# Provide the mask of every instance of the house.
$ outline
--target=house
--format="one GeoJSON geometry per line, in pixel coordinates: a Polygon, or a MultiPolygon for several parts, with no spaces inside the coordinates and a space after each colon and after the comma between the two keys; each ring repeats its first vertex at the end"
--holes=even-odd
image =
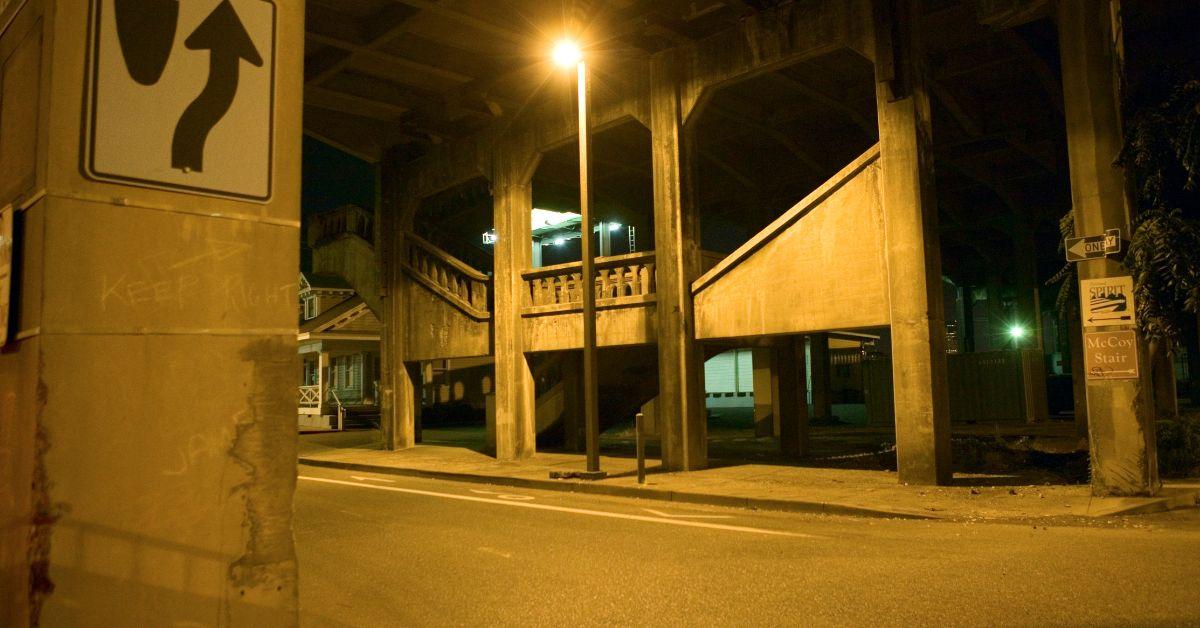
{"type": "Polygon", "coordinates": [[[301,429],[341,429],[354,425],[368,425],[379,416],[378,376],[380,369],[380,344],[381,322],[364,301],[344,279],[337,275],[328,273],[310,273],[300,275],[298,344],[302,363],[300,379],[299,425],[301,429]]]}

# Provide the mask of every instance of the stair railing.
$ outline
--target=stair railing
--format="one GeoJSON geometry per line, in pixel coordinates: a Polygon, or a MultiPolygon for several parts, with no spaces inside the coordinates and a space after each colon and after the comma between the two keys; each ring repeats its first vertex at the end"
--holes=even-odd
{"type": "Polygon", "coordinates": [[[415,234],[405,233],[404,238],[405,245],[402,266],[416,280],[472,317],[480,321],[490,319],[488,308],[488,295],[491,278],[415,234]]]}

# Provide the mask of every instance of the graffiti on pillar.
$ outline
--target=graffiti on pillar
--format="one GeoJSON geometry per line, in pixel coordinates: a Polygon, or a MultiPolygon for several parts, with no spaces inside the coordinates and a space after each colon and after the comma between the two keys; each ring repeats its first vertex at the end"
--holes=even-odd
{"type": "Polygon", "coordinates": [[[88,177],[101,181],[265,202],[272,192],[276,19],[276,5],[269,0],[96,0],[92,15],[91,58],[84,172],[88,177]]]}

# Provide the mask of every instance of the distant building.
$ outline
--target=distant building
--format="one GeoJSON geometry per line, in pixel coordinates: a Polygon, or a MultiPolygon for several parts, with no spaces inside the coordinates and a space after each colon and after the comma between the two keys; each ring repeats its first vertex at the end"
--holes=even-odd
{"type": "Polygon", "coordinates": [[[338,429],[377,420],[379,414],[378,375],[380,371],[380,344],[381,322],[357,293],[340,276],[324,273],[309,273],[300,275],[299,304],[300,321],[298,339],[302,362],[300,380],[299,426],[303,429],[338,429]]]}

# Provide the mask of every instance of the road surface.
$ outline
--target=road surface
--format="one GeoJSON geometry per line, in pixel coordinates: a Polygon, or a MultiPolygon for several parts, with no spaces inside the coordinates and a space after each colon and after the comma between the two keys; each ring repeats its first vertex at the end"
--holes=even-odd
{"type": "Polygon", "coordinates": [[[295,534],[300,565],[301,619],[303,626],[784,625],[1200,625],[1200,518],[1195,511],[1094,523],[963,523],[866,519],[740,510],[412,478],[301,466],[296,498],[295,534]]]}

